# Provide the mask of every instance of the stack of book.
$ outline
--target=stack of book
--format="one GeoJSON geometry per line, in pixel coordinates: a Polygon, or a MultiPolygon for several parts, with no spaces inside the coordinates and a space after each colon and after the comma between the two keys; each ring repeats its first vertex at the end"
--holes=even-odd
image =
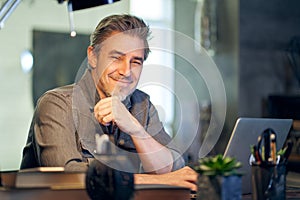
{"type": "Polygon", "coordinates": [[[85,172],[65,172],[63,167],[41,167],[37,168],[26,169],[17,171],[11,171],[1,172],[1,183],[3,187],[16,188],[38,188],[65,189],[63,188],[70,189],[85,189],[85,172]]]}

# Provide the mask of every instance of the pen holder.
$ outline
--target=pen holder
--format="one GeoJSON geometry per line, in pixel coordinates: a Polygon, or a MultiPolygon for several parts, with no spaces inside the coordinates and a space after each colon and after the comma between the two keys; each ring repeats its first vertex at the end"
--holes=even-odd
{"type": "Polygon", "coordinates": [[[280,200],[285,199],[286,181],[286,164],[280,164],[276,165],[252,165],[252,178],[251,176],[252,182],[252,199],[255,200],[263,200],[267,199],[274,200],[280,200]]]}

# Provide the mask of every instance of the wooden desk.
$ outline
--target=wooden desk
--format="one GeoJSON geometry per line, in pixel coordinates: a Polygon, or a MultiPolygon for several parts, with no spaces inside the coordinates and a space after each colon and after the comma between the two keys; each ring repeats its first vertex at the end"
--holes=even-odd
{"type": "MultiPolygon", "coordinates": [[[[299,200],[300,198],[300,189],[298,188],[287,188],[286,191],[286,200],[299,200]]],[[[244,195],[242,196],[242,200],[252,200],[252,195],[250,194],[246,195],[244,195]]]]}
{"type": "MultiPolygon", "coordinates": [[[[3,200],[41,200],[39,199],[46,200],[70,200],[68,199],[75,200],[89,200],[89,197],[85,189],[23,189],[5,188],[1,187],[0,190],[0,199],[3,200]]],[[[146,186],[137,185],[132,200],[175,200],[173,199],[180,200],[190,200],[190,190],[186,188],[177,187],[173,186],[161,185],[152,185],[146,186]]]]}
{"type": "MultiPolygon", "coordinates": [[[[37,199],[48,200],[57,200],[61,199],[66,200],[70,199],[75,200],[85,200],[90,199],[85,188],[85,184],[86,174],[82,172],[64,172],[63,169],[57,169],[51,168],[51,169],[47,168],[31,169],[27,171],[12,171],[2,172],[0,177],[1,183],[4,187],[0,187],[0,200],[33,200],[37,199]]],[[[172,200],[176,199],[181,200],[190,200],[190,189],[182,187],[160,184],[137,184],[134,193],[132,200],[172,200]]]]}
{"type": "Polygon", "coordinates": [[[69,189],[61,190],[41,189],[9,189],[1,188],[0,191],[0,199],[3,200],[33,200],[37,199],[46,200],[66,200],[70,199],[75,200],[89,200],[89,199],[88,195],[84,189],[69,189]]]}
{"type": "MultiPolygon", "coordinates": [[[[75,200],[89,200],[89,196],[84,189],[68,189],[62,190],[40,189],[8,189],[0,188],[0,199],[3,200],[41,200],[39,199],[46,200],[70,200],[68,199],[75,200]]],[[[156,189],[154,190],[148,189],[146,190],[138,190],[135,192],[133,200],[154,200],[152,199],[159,200],[190,200],[189,192],[181,192],[174,190],[162,190],[158,193],[156,189]]],[[[286,197],[287,200],[293,200],[300,199],[300,188],[287,188],[286,197]]],[[[251,194],[241,196],[243,200],[252,200],[251,194]]]]}

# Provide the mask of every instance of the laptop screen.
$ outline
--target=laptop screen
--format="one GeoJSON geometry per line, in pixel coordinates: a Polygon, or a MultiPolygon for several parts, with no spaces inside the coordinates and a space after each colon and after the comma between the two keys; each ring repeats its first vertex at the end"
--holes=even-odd
{"type": "Polygon", "coordinates": [[[236,123],[224,153],[224,157],[227,156],[233,157],[242,163],[242,167],[239,171],[243,172],[242,183],[242,190],[243,194],[251,193],[251,165],[249,164],[249,160],[251,153],[250,146],[256,144],[258,138],[266,129],[270,128],[274,130],[276,134],[277,147],[277,151],[281,149],[287,137],[292,125],[293,119],[284,119],[262,118],[239,118],[236,123]]]}

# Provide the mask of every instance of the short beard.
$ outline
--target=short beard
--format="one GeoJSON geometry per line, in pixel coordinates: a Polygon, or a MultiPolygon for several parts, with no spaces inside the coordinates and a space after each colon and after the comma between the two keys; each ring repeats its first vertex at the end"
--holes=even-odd
{"type": "Polygon", "coordinates": [[[114,89],[115,90],[109,91],[110,90],[106,87],[103,86],[106,84],[102,83],[102,80],[99,80],[99,85],[98,87],[106,97],[119,97],[117,98],[121,101],[123,101],[134,92],[135,88],[130,88],[129,92],[125,94],[123,94],[125,93],[121,91],[124,90],[116,85],[114,89]]]}
{"type": "Polygon", "coordinates": [[[110,92],[105,88],[101,88],[101,90],[107,98],[108,97],[119,97],[117,98],[121,101],[124,101],[127,97],[128,96],[132,94],[132,92],[131,92],[128,94],[124,94],[123,92],[116,88],[112,91],[110,92]]]}
{"type": "Polygon", "coordinates": [[[127,94],[125,94],[120,90],[117,89],[111,92],[113,93],[109,95],[111,96],[118,97],[118,98],[120,101],[124,101],[127,97],[131,95],[133,91],[131,91],[127,94]]]}

